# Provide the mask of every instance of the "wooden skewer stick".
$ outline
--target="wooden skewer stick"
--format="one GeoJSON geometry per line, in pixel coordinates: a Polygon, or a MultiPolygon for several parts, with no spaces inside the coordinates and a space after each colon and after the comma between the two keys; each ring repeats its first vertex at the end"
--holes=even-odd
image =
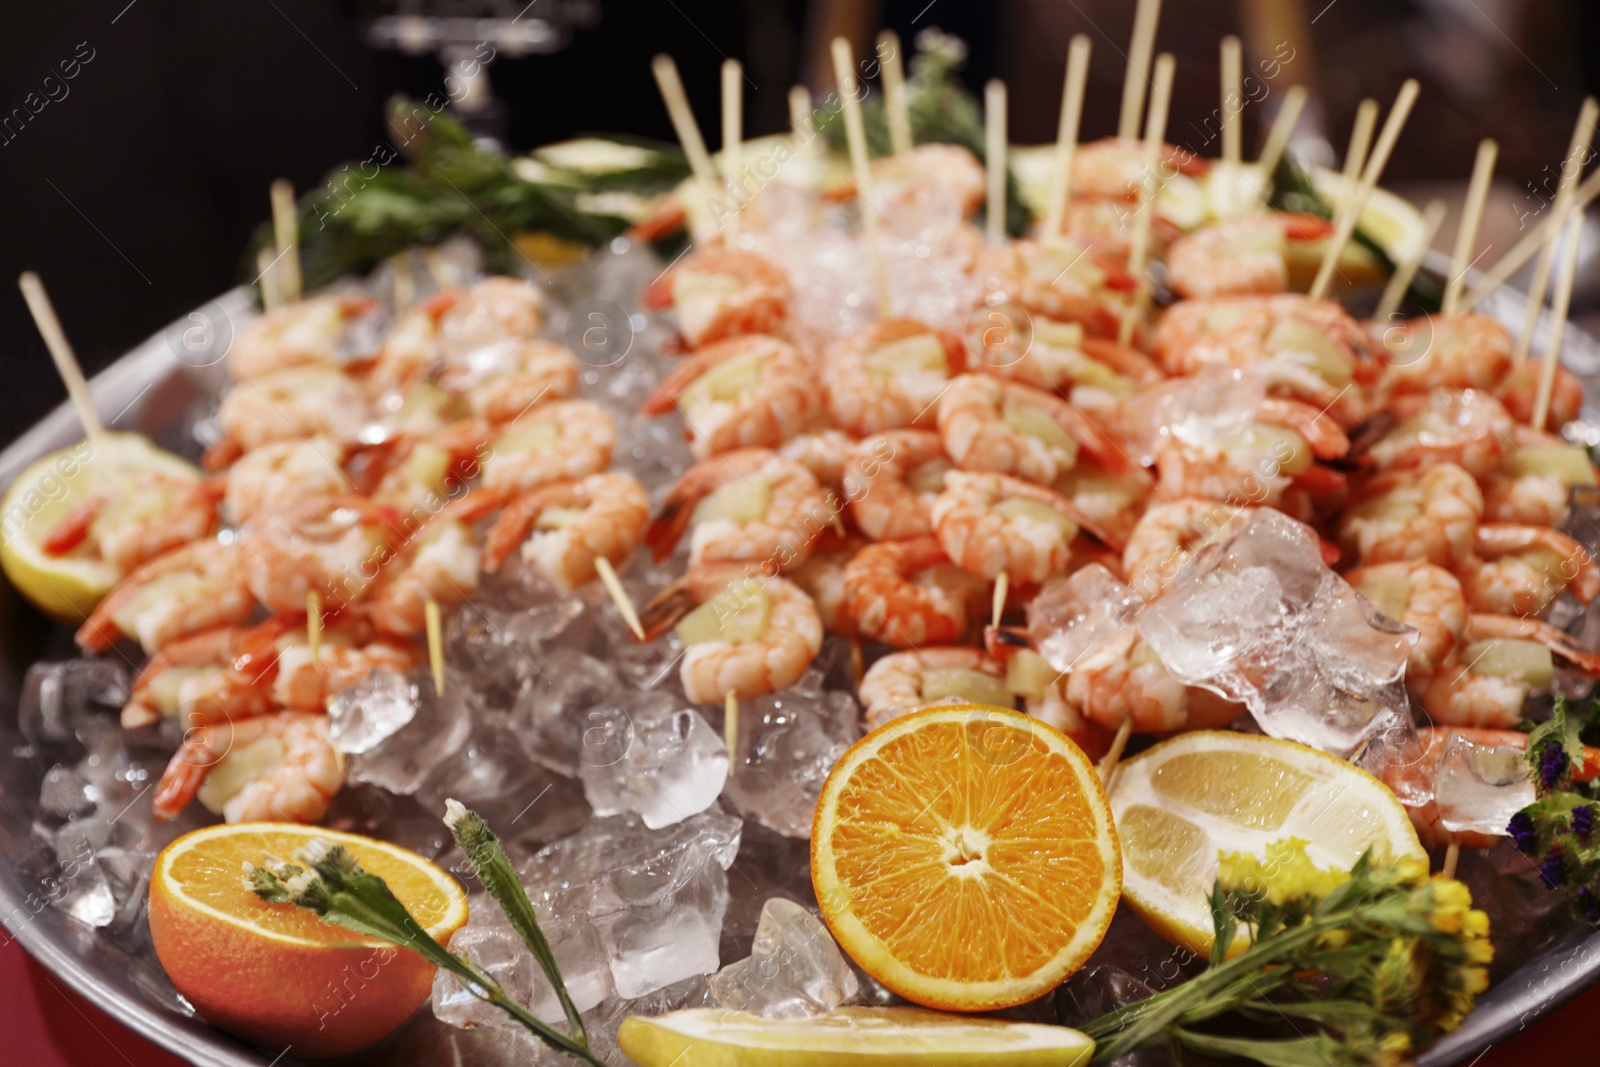
{"type": "Polygon", "coordinates": [[[1353,187],[1358,180],[1366,159],[1376,125],[1379,108],[1376,99],[1366,98],[1361,101],[1356,111],[1350,139],[1342,169],[1342,174],[1347,189],[1353,187]]]}
{"type": "Polygon", "coordinates": [[[690,107],[675,62],[663,52],[652,59],[652,71],[680,144],[704,196],[709,199],[716,197],[719,187],[716,172],[690,107]]]}
{"type": "Polygon", "coordinates": [[[1440,308],[1443,315],[1456,315],[1464,287],[1465,277],[1473,258],[1473,251],[1492,179],[1497,155],[1497,145],[1494,140],[1486,138],[1479,143],[1457,234],[1450,272],[1440,308]]]}
{"type": "Polygon", "coordinates": [[[1329,246],[1324,249],[1324,259],[1309,294],[1314,300],[1323,298],[1331,286],[1339,258],[1355,229],[1363,210],[1387,163],[1419,91],[1418,81],[1409,78],[1401,87],[1363,171],[1361,181],[1343,212],[1329,246]]]}
{"type": "Polygon", "coordinates": [[[1071,173],[1079,136],[1086,79],[1092,44],[1087,35],[1079,34],[1073,37],[1069,46],[1065,76],[1050,197],[1043,234],[1049,240],[1057,239],[1062,233],[1065,208],[1070,195],[1071,173]]]}
{"type": "Polygon", "coordinates": [[[1469,311],[1507,281],[1510,277],[1538,252],[1545,241],[1562,226],[1573,212],[1580,212],[1600,195],[1600,171],[1596,171],[1578,185],[1572,198],[1565,207],[1551,210],[1546,218],[1539,223],[1489,269],[1477,286],[1468,292],[1461,302],[1461,311],[1469,311]]]}
{"type": "Polygon", "coordinates": [[[728,59],[721,66],[722,116],[722,167],[724,180],[733,209],[725,215],[726,241],[731,246],[736,245],[739,238],[739,217],[743,206],[741,182],[742,174],[742,68],[737,60],[728,59]]]}
{"type": "Polygon", "coordinates": [[[884,30],[877,36],[877,51],[882,73],[884,102],[892,154],[898,157],[911,151],[913,143],[900,42],[897,34],[890,30],[884,30]]]}
{"type": "Polygon", "coordinates": [[[807,153],[814,134],[811,122],[811,96],[805,86],[796,84],[788,92],[788,104],[791,126],[791,135],[794,141],[797,154],[807,153]]]}
{"type": "Polygon", "coordinates": [[[852,50],[847,38],[840,36],[832,40],[831,49],[838,91],[843,103],[843,113],[857,199],[861,206],[861,221],[866,234],[877,283],[881,318],[890,318],[890,304],[886,273],[879,243],[878,225],[874,217],[876,210],[872,203],[868,153],[852,50]]]}
{"type": "Polygon", "coordinates": [[[1257,163],[1260,185],[1258,189],[1258,206],[1270,198],[1274,183],[1273,175],[1284,152],[1306,102],[1307,96],[1304,87],[1296,85],[1289,88],[1263,146],[1262,153],[1257,163]]]}
{"type": "Polygon", "coordinates": [[[393,296],[396,315],[402,315],[414,304],[415,288],[412,268],[414,252],[407,250],[392,257],[391,262],[394,272],[393,296]]]}
{"type": "Polygon", "coordinates": [[[1133,139],[1139,136],[1140,118],[1145,109],[1145,91],[1160,13],[1160,0],[1138,0],[1126,65],[1117,136],[1122,139],[1133,139]]]}
{"type": "Polygon", "coordinates": [[[1242,107],[1242,53],[1240,40],[1235,34],[1223,37],[1220,47],[1221,106],[1219,116],[1222,161],[1230,177],[1238,168],[1241,158],[1241,128],[1239,118],[1242,107]]]}
{"type": "Polygon", "coordinates": [[[42,282],[36,272],[26,271],[19,276],[19,287],[59,374],[63,381],[86,437],[92,442],[103,434],[104,428],[95,406],[89,387],[42,282]]]}
{"type": "Polygon", "coordinates": [[[729,773],[731,777],[739,763],[737,751],[739,716],[739,702],[737,692],[731,689],[725,693],[724,741],[729,757],[729,773]]]}
{"type": "Polygon", "coordinates": [[[992,613],[991,626],[999,627],[1007,600],[1009,589],[1009,575],[1005,570],[1001,570],[997,576],[992,595],[992,613]]]}
{"type": "Polygon", "coordinates": [[[438,602],[430,598],[424,604],[427,642],[430,666],[436,695],[442,697],[445,685],[445,664],[443,652],[441,610],[438,602]]]}
{"type": "Polygon", "coordinates": [[[986,222],[986,238],[991,245],[999,245],[1004,242],[1006,235],[1005,221],[1006,211],[1007,98],[1005,84],[997,79],[991,79],[985,86],[986,222]]]}
{"type": "Polygon", "coordinates": [[[1119,327],[1119,344],[1128,345],[1149,301],[1151,285],[1147,270],[1154,204],[1160,185],[1160,154],[1165,134],[1175,63],[1171,54],[1163,53],[1155,62],[1149,114],[1146,121],[1141,164],[1144,176],[1139,187],[1139,199],[1134,224],[1128,269],[1137,282],[1134,298],[1125,311],[1119,327]]]}
{"type": "Polygon", "coordinates": [[[271,184],[270,193],[275,240],[278,258],[274,266],[279,282],[279,295],[286,304],[298,301],[302,294],[302,277],[299,257],[297,212],[292,184],[287,179],[278,179],[271,184]]]}
{"type": "Polygon", "coordinates": [[[1454,879],[1459,860],[1461,848],[1459,842],[1451,840],[1448,845],[1441,869],[1441,876],[1446,879],[1454,879]]]}
{"type": "Polygon", "coordinates": [[[283,302],[278,283],[278,278],[275,268],[273,251],[269,248],[261,248],[257,255],[258,281],[264,311],[271,311],[281,306],[283,302]]]}
{"type": "Polygon", "coordinates": [[[1097,767],[1103,785],[1108,786],[1127,744],[1132,731],[1132,716],[1126,716],[1120,724],[1109,749],[1097,767]]]}
{"type": "MultiPolygon", "coordinates": [[[[1565,206],[1582,171],[1584,159],[1588,156],[1593,128],[1600,115],[1600,107],[1593,96],[1584,100],[1570,139],[1567,154],[1563,159],[1559,182],[1553,203],[1558,209],[1565,206]]],[[[1541,246],[1528,292],[1525,319],[1513,353],[1514,364],[1521,365],[1530,350],[1533,336],[1547,293],[1556,247],[1555,240],[1547,240],[1541,246]]]]}
{"type": "Polygon", "coordinates": [[[322,600],[319,590],[309,589],[306,595],[306,620],[308,644],[313,663],[318,662],[322,640],[323,620],[322,600]]]}
{"type": "Polygon", "coordinates": [[[609,560],[602,556],[596,556],[595,561],[595,569],[602,583],[630,629],[638,640],[645,641],[645,635],[637,611],[609,560]]]}
{"type": "Polygon", "coordinates": [[[1444,201],[1435,199],[1428,204],[1423,215],[1423,233],[1416,249],[1405,257],[1396,267],[1388,281],[1373,316],[1373,322],[1383,323],[1390,319],[1397,311],[1417,272],[1430,249],[1446,213],[1444,201]]]}
{"type": "Polygon", "coordinates": [[[1556,372],[1560,362],[1562,344],[1575,278],[1583,220],[1582,213],[1575,213],[1567,224],[1564,239],[1567,243],[1566,254],[1561,266],[1552,300],[1547,343],[1545,347],[1537,396],[1531,424],[1536,431],[1543,431],[1546,427],[1556,372]]]}

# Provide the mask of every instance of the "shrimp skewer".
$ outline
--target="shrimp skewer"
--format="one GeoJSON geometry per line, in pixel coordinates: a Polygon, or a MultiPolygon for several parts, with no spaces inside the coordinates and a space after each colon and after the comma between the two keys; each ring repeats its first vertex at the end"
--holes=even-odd
{"type": "Polygon", "coordinates": [[[138,474],[130,481],[103,486],[61,520],[39,544],[47,555],[88,554],[103,559],[123,575],[169,551],[210,536],[215,529],[220,485],[193,477],[151,471],[138,474]]]}
{"type": "Polygon", "coordinates": [[[645,542],[659,562],[669,557],[686,529],[692,524],[690,565],[728,563],[759,565],[768,575],[790,570],[804,563],[819,532],[832,526],[836,515],[810,470],[767,449],[745,449],[704,459],[689,470],[669,494],[645,535],[645,542]]]}
{"type": "Polygon", "coordinates": [[[1212,223],[1177,239],[1168,251],[1166,260],[1169,282],[1180,297],[1204,299],[1237,294],[1273,294],[1285,292],[1289,286],[1291,261],[1301,261],[1316,251],[1302,247],[1332,235],[1334,228],[1330,222],[1315,216],[1288,213],[1270,212],[1212,223]]]}
{"type": "Polygon", "coordinates": [[[1568,634],[1541,620],[1489,614],[1470,614],[1463,632],[1460,648],[1439,667],[1422,693],[1423,706],[1436,723],[1460,726],[1514,728],[1522,722],[1524,703],[1532,693],[1550,688],[1553,662],[1558,661],[1592,677],[1600,677],[1600,654],[1582,647],[1568,634]]]}
{"type": "Polygon", "coordinates": [[[793,292],[785,271],[767,259],[749,252],[714,248],[694,252],[646,289],[645,306],[657,310],[672,308],[676,315],[679,332],[690,349],[742,334],[780,334],[784,329],[793,292]]]}
{"type": "Polygon", "coordinates": [[[898,716],[950,697],[955,697],[969,702],[1005,706],[1013,704],[1013,697],[1005,688],[1006,667],[1003,661],[975,648],[955,646],[923,648],[894,653],[880,658],[866,672],[859,685],[859,695],[866,714],[867,727],[872,730],[898,716]]]}
{"type": "Polygon", "coordinates": [[[1478,527],[1474,543],[1474,555],[1456,565],[1469,603],[1474,611],[1492,614],[1542,616],[1564,590],[1586,606],[1600,593],[1600,569],[1584,547],[1572,538],[1547,527],[1487,523],[1478,527]]]}
{"type": "Polygon", "coordinates": [[[960,642],[970,634],[987,586],[953,565],[936,539],[930,538],[876,543],[861,549],[845,567],[844,581],[851,594],[849,612],[854,628],[863,637],[903,649],[960,642]]]}
{"type": "Polygon", "coordinates": [[[1075,466],[1080,448],[1115,475],[1133,478],[1140,477],[1126,453],[1104,429],[1068,401],[1018,383],[1000,381],[988,376],[967,374],[953,381],[938,402],[937,424],[947,455],[963,470],[1008,474],[1047,486],[1075,466]]]}
{"type": "Polygon", "coordinates": [[[643,487],[628,474],[595,474],[579,481],[552,483],[518,497],[507,504],[490,530],[485,543],[485,570],[497,571],[516,549],[564,593],[597,577],[596,561],[601,559],[620,566],[637,546],[649,518],[649,503],[643,487]]]}
{"type": "Polygon", "coordinates": [[[718,342],[697,351],[672,371],[640,409],[641,416],[659,415],[677,406],[689,425],[695,455],[701,459],[716,451],[752,446],[775,447],[800,433],[819,411],[808,362],[795,347],[770,336],[746,335],[718,342]]]}
{"type": "Polygon", "coordinates": [[[1009,476],[952,471],[946,476],[945,486],[928,512],[938,541],[952,561],[974,575],[992,581],[1004,573],[1013,581],[1034,585],[1067,568],[1074,538],[1087,522],[1065,495],[1009,476]]]}
{"type": "Polygon", "coordinates": [[[76,641],[87,652],[104,652],[122,636],[136,638],[147,654],[155,654],[174,639],[219,625],[237,625],[247,621],[255,605],[244,576],[240,551],[234,546],[208,540],[194,542],[146,562],[130,574],[98,605],[76,633],[76,641]]]}
{"type": "Polygon", "coordinates": [[[326,812],[330,801],[344,783],[344,757],[330,743],[326,716],[283,712],[191,730],[158,783],[152,806],[157,820],[172,820],[195,798],[229,822],[268,821],[317,822],[326,812]],[[207,789],[219,771],[238,770],[226,779],[244,778],[227,791],[207,789]]]}
{"type": "Polygon", "coordinates": [[[954,376],[966,369],[966,349],[960,338],[909,319],[885,319],[825,348],[821,360],[821,385],[827,415],[834,427],[856,435],[866,436],[911,426],[928,427],[934,423],[934,407],[954,376]]]}
{"type": "Polygon", "coordinates": [[[876,435],[858,442],[847,461],[843,477],[843,489],[856,525],[872,540],[901,540],[929,536],[934,532],[929,511],[952,465],[945,455],[939,434],[927,430],[903,429],[876,435]]]}

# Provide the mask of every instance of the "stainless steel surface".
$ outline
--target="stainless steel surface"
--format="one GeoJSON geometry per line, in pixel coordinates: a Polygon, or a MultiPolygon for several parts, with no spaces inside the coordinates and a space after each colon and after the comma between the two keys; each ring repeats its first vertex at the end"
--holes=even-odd
{"type": "MultiPolygon", "coordinates": [[[[71,641],[63,628],[50,626],[4,582],[0,586],[0,845],[0,920],[24,947],[49,970],[129,1028],[200,1067],[281,1067],[296,1062],[276,1049],[262,1052],[211,1028],[189,1012],[157,966],[82,925],[45,901],[48,890],[30,831],[38,796],[39,772],[15,753],[20,742],[15,715],[21,677],[29,664],[42,657],[68,655],[71,641]]],[[[1488,990],[1462,1028],[1421,1057],[1423,1067],[1468,1063],[1488,1046],[1529,1025],[1600,979],[1600,932],[1555,945],[1488,990]]],[[[171,328],[137,348],[93,380],[93,391],[107,424],[143,431],[172,447],[172,430],[188,406],[216,389],[222,368],[193,365],[175,355],[184,347],[171,328]]],[[[82,435],[72,411],[64,404],[0,454],[0,487],[9,485],[34,457],[77,441],[82,435]]],[[[365,1065],[439,1062],[438,1025],[424,1010],[386,1044],[351,1062],[365,1065]]],[[[1581,331],[1567,331],[1564,361],[1592,383],[1600,383],[1600,343],[1581,331]]],[[[252,314],[246,292],[234,289],[206,308],[227,318],[237,330],[252,314]]],[[[1522,306],[1520,295],[1506,290],[1483,309],[1519,323],[1522,306]]]]}

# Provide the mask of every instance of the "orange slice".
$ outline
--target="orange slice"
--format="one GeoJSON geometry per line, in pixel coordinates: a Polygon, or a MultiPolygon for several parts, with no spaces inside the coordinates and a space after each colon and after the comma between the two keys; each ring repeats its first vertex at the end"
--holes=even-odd
{"type": "Polygon", "coordinates": [[[274,858],[289,860],[315,837],[345,846],[366,870],[381,877],[430,935],[443,942],[467,921],[466,897],[451,876],[420,856],[393,845],[357,835],[286,823],[243,823],[212,826],[177,838],[158,856],[150,883],[149,918],[153,946],[171,981],[209,1023],[277,1051],[289,1045],[295,1058],[341,1055],[372,1044],[406,1020],[430,995],[434,967],[410,950],[360,937],[294,905],[264,903],[245,884],[244,865],[274,858]]]}
{"type": "Polygon", "coordinates": [[[1067,736],[1034,718],[1001,708],[969,705],[935,707],[893,720],[860,740],[836,765],[821,791],[812,836],[812,877],[823,917],[840,944],[861,967],[894,993],[923,1006],[956,1011],[989,1011],[1024,1003],[1056,987],[1089,957],[1105,934],[1118,901],[1122,877],[1119,847],[1108,801],[1093,764],[1067,736]]]}

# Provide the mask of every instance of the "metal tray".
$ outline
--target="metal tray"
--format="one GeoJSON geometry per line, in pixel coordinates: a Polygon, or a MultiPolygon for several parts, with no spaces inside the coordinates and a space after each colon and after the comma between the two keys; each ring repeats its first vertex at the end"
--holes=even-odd
{"type": "MultiPolygon", "coordinates": [[[[68,654],[71,645],[62,627],[51,626],[6,583],[0,581],[0,924],[56,977],[134,1031],[199,1067],[285,1067],[295,1061],[255,1048],[210,1027],[191,1012],[156,965],[125,950],[44,901],[42,889],[22,862],[36,851],[29,834],[38,796],[38,774],[17,756],[16,707],[22,674],[37,659],[68,654]]],[[[223,372],[202,352],[197,356],[185,342],[182,332],[205,324],[187,315],[95,376],[92,388],[107,424],[143,432],[172,447],[174,427],[191,404],[218,389],[223,372]]],[[[1460,1030],[1434,1046],[1419,1060],[1422,1067],[1469,1063],[1484,1050],[1528,1026],[1600,980],[1600,933],[1574,936],[1550,948],[1492,986],[1460,1030]]],[[[0,488],[9,485],[29,462],[46,452],[69,445],[82,437],[75,415],[65,403],[0,453],[0,488]]],[[[433,1061],[431,1037],[439,1025],[423,1010],[395,1036],[349,1062],[368,1067],[433,1061]]],[[[1600,342],[1569,326],[1563,346],[1563,361],[1588,382],[1592,409],[1600,383],[1600,342]]],[[[255,316],[248,292],[236,288],[198,311],[215,325],[227,322],[236,331],[255,316]]],[[[1523,294],[1503,289],[1481,308],[1511,323],[1521,323],[1523,294]]]]}

